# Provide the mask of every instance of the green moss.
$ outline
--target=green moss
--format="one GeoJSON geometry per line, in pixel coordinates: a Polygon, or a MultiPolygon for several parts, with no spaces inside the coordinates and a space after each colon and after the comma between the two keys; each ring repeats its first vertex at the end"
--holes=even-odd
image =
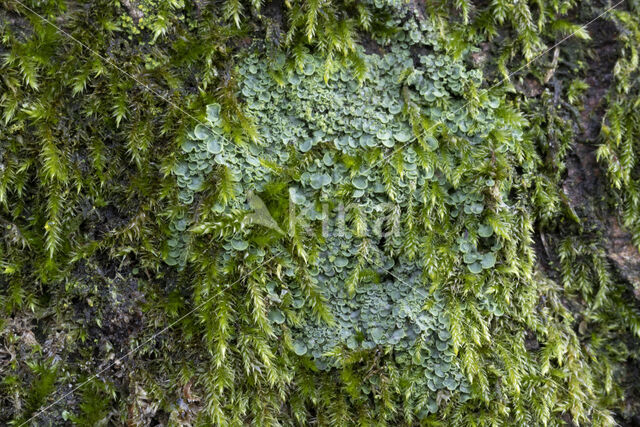
{"type": "MultiPolygon", "coordinates": [[[[516,87],[536,77],[544,89],[528,97],[506,84],[487,91],[490,82],[589,20],[570,17],[590,12],[590,3],[576,11],[572,2],[427,3],[424,10],[403,2],[291,2],[283,5],[228,1],[223,4],[141,1],[143,19],[135,23],[124,3],[101,2],[78,9],[59,1],[27,3],[136,79],[132,80],[15,3],[0,11],[1,88],[0,169],[0,340],[10,357],[0,359],[5,376],[0,387],[0,423],[19,423],[98,371],[102,374],[49,409],[36,423],[93,425],[98,423],[289,424],[452,424],[558,425],[567,422],[607,426],[629,400],[625,366],[637,358],[638,313],[626,285],[614,273],[588,218],[572,209],[562,189],[566,158],[576,139],[583,82],[585,36],[562,44],[557,62],[550,53],[534,63],[529,76],[513,78],[516,87]],[[550,87],[546,61],[565,90],[550,87]]],[[[623,47],[605,121],[600,157],[614,187],[609,196],[624,201],[625,225],[635,234],[634,172],[636,19],[632,13],[617,13],[623,47]]]]}
{"type": "MultiPolygon", "coordinates": [[[[603,140],[597,151],[598,158],[606,168],[611,185],[614,189],[617,204],[625,225],[633,235],[635,245],[640,248],[640,195],[638,187],[638,149],[636,141],[640,135],[638,108],[640,100],[640,93],[637,82],[640,75],[637,57],[637,47],[640,42],[640,22],[630,13],[622,11],[615,14],[615,20],[621,34],[622,52],[614,68],[615,83],[609,94],[609,108],[605,116],[601,132],[603,140]]],[[[634,10],[638,10],[637,4],[634,10]]]]}

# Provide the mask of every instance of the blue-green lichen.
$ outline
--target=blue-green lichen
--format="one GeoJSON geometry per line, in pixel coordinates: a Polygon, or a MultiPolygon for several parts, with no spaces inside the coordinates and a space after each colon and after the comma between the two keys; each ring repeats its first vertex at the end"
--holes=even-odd
{"type": "MultiPolygon", "coordinates": [[[[291,310],[305,314],[292,326],[292,351],[299,356],[312,358],[321,370],[340,367],[337,350],[353,351],[392,348],[395,360],[408,369],[422,369],[426,393],[447,390],[467,397],[468,383],[456,365],[443,295],[432,291],[428,271],[435,268],[428,256],[419,253],[416,231],[420,224],[408,225],[417,210],[435,197],[440,203],[438,216],[445,217],[454,237],[448,243],[459,256],[454,265],[466,274],[481,274],[500,265],[502,244],[491,223],[484,219],[487,205],[497,200],[508,208],[508,183],[500,183],[489,176],[479,180],[465,174],[462,164],[482,152],[484,142],[492,132],[509,132],[514,143],[523,137],[519,127],[502,116],[500,97],[482,94],[484,102],[473,102],[466,93],[478,93],[482,75],[478,70],[468,70],[462,62],[440,52],[411,56],[410,46],[432,47],[433,32],[427,25],[412,23],[390,40],[380,40],[384,54],[362,54],[367,72],[360,80],[346,67],[328,75],[321,60],[308,54],[300,65],[290,68],[283,55],[270,59],[257,52],[246,56],[237,69],[246,114],[255,125],[259,138],[241,143],[230,142],[223,134],[218,104],[207,106],[206,123],[198,124],[183,145],[184,156],[173,170],[180,188],[179,199],[185,206],[192,203],[215,169],[224,168],[230,172],[236,198],[214,204],[213,211],[223,215],[235,210],[251,210],[248,194],[259,194],[275,180],[287,181],[292,212],[313,231],[323,224],[327,230],[314,243],[318,256],[311,258],[310,280],[323,294],[334,324],[315,319],[300,287],[292,280],[285,291],[272,283],[269,320],[276,328],[289,322],[286,313],[291,310]],[[290,298],[280,298],[281,292],[291,292],[290,298]]],[[[252,247],[248,228],[226,239],[222,259],[247,251],[264,259],[285,249],[278,244],[265,248],[252,247]]],[[[498,317],[502,312],[489,297],[477,296],[498,317]]],[[[434,412],[435,394],[427,398],[426,412],[434,412]]],[[[295,278],[293,268],[284,274],[295,278]]],[[[425,228],[420,233],[436,233],[425,228]]]]}

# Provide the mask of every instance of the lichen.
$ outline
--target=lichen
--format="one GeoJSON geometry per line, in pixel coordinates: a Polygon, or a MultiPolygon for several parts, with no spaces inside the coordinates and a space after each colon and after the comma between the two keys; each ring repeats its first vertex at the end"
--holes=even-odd
{"type": "Polygon", "coordinates": [[[617,273],[604,219],[619,207],[625,229],[637,234],[636,171],[637,2],[624,2],[613,15],[592,2],[535,0],[477,2],[333,1],[248,2],[100,1],[77,7],[65,0],[41,1],[6,2],[0,12],[0,322],[0,424],[327,425],[471,424],[494,425],[610,425],[627,422],[640,406],[636,390],[640,314],[631,286],[617,273]],[[604,110],[599,155],[609,183],[585,192],[584,184],[603,177],[594,163],[584,162],[604,110]],[[589,75],[592,64],[611,60],[615,78],[610,89],[606,73],[594,80],[589,75]],[[598,26],[613,19],[619,32],[598,26]]]}

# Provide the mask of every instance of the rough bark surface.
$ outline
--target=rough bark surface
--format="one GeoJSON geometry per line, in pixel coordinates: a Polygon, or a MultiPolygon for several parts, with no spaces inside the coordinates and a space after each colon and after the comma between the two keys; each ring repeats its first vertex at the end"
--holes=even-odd
{"type": "Polygon", "coordinates": [[[622,228],[617,217],[614,206],[609,206],[606,199],[607,184],[605,174],[595,156],[603,118],[606,110],[606,95],[613,82],[613,71],[619,48],[616,41],[618,35],[615,26],[610,21],[597,21],[590,30],[593,40],[593,58],[586,80],[589,86],[584,99],[584,108],[581,113],[581,131],[576,140],[576,145],[567,160],[567,176],[563,184],[563,189],[569,200],[572,208],[585,220],[592,223],[602,232],[608,257],[616,268],[619,275],[632,286],[635,294],[640,298],[640,255],[632,240],[631,234],[622,228]]]}

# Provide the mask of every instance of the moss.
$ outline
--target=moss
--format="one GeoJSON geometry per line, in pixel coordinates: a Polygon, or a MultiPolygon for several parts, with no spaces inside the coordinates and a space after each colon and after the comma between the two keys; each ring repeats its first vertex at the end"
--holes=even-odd
{"type": "MultiPolygon", "coordinates": [[[[0,163],[0,328],[1,352],[0,423],[20,423],[54,400],[61,399],[37,421],[54,424],[188,423],[197,424],[411,424],[416,423],[538,425],[610,425],[634,393],[624,376],[637,355],[638,308],[626,285],[609,263],[601,231],[586,210],[576,209],[563,191],[574,145],[579,141],[588,41],[585,31],[534,63],[528,72],[488,90],[496,80],[595,15],[593,4],[567,1],[471,3],[335,2],[145,2],[100,2],[78,9],[63,1],[26,3],[77,39],[128,73],[129,77],[14,2],[0,12],[1,88],[0,163]]],[[[634,181],[637,24],[632,4],[615,14],[622,48],[607,106],[599,155],[612,184],[608,198],[622,200],[625,225],[635,235],[634,181]]]]}
{"type": "MultiPolygon", "coordinates": [[[[625,225],[633,235],[634,244],[640,248],[640,215],[637,182],[638,165],[636,141],[640,132],[637,108],[640,97],[637,84],[639,73],[637,57],[637,47],[640,40],[640,29],[638,21],[631,12],[621,11],[615,14],[615,21],[621,34],[622,51],[613,71],[615,82],[609,93],[609,108],[605,116],[601,132],[602,143],[598,149],[598,158],[606,168],[611,185],[615,190],[616,202],[620,207],[619,209],[625,225]]],[[[637,10],[637,4],[633,10],[637,10]]]]}

